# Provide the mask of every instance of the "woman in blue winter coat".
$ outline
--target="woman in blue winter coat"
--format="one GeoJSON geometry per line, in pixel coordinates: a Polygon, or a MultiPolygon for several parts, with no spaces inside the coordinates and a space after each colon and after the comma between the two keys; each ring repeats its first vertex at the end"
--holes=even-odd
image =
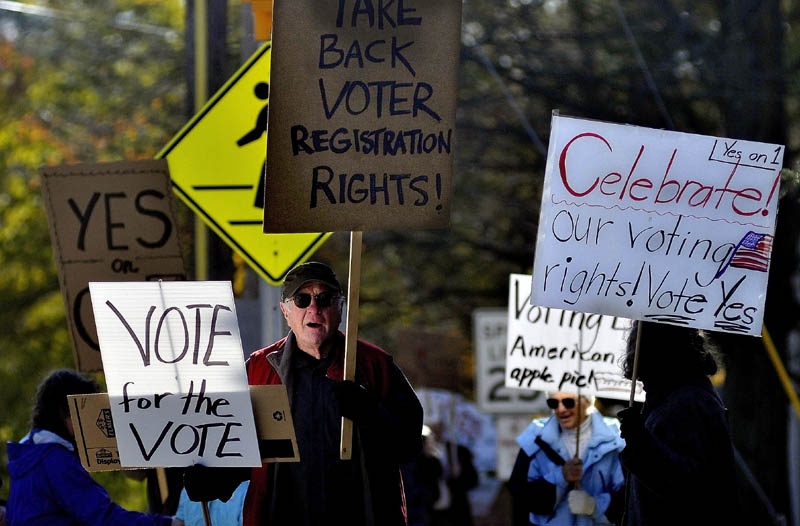
{"type": "Polygon", "coordinates": [[[67,399],[67,395],[97,393],[97,384],[70,370],[57,370],[49,375],[38,387],[32,418],[32,429],[20,442],[8,444],[9,470],[11,481],[7,512],[7,526],[177,526],[181,524],[169,517],[128,511],[113,503],[105,489],[93,480],[82,466],[75,450],[74,434],[67,399]]]}
{"type": "Polygon", "coordinates": [[[529,512],[530,525],[539,526],[590,526],[610,523],[606,516],[612,501],[620,497],[624,482],[619,456],[625,445],[616,426],[607,422],[599,413],[593,411],[592,403],[586,397],[560,392],[551,394],[547,401],[554,414],[550,418],[534,420],[516,440],[521,448],[510,484],[516,498],[529,512]]]}

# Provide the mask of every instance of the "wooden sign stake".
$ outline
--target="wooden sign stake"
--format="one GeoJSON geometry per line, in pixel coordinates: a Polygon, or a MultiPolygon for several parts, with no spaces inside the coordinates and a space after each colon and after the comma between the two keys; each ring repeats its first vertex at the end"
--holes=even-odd
{"type": "MultiPolygon", "coordinates": [[[[578,416],[578,424],[576,430],[576,443],[575,458],[579,460],[580,456],[579,454],[580,448],[580,434],[582,423],[581,419],[584,412],[587,409],[582,407],[581,398],[581,389],[579,385],[578,388],[576,401],[578,416]]],[[[579,347],[582,353],[584,351],[583,346],[583,326],[579,326],[579,347]]],[[[578,360],[578,373],[582,372],[582,364],[581,360],[578,360]]],[[[576,485],[576,489],[579,489],[579,481],[576,485]]]]}
{"type": "Polygon", "coordinates": [[[641,339],[643,328],[642,322],[637,322],[637,335],[636,339],[634,359],[631,383],[631,389],[629,403],[629,407],[633,407],[636,388],[636,384],[638,376],[638,371],[641,339]]]}
{"type": "Polygon", "coordinates": [[[212,524],[210,514],[208,501],[202,501],[202,509],[204,518],[205,526],[212,526],[212,524]]]}
{"type": "MultiPolygon", "coordinates": [[[[355,376],[357,341],[358,315],[362,242],[363,233],[359,231],[352,231],[350,245],[350,259],[348,279],[346,334],[344,365],[344,380],[354,380],[355,376]]],[[[341,426],[340,459],[347,460],[352,459],[352,428],[353,422],[349,419],[343,417],[341,426]]]]}
{"type": "Polygon", "coordinates": [[[166,503],[168,496],[169,496],[168,485],[165,469],[161,467],[156,468],[156,473],[159,491],[161,502],[162,504],[166,503]]]}
{"type": "MultiPolygon", "coordinates": [[[[576,400],[578,423],[576,429],[576,442],[574,458],[580,460],[580,444],[582,421],[581,421],[583,413],[586,409],[583,406],[581,398],[581,390],[579,386],[576,400]]],[[[579,347],[583,352],[583,327],[579,325],[579,347]]],[[[574,489],[579,490],[580,488],[580,480],[574,482],[574,489]]],[[[582,364],[580,360],[578,362],[578,370],[580,374],[582,364]]]]}

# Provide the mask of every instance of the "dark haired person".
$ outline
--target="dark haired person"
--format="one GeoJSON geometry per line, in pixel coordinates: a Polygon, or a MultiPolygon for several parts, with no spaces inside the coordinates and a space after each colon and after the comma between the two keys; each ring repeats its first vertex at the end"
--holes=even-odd
{"type": "Polygon", "coordinates": [[[590,526],[597,524],[608,524],[607,514],[612,500],[622,489],[624,481],[618,455],[624,444],[615,425],[607,421],[593,409],[592,401],[585,397],[563,392],[549,394],[547,404],[554,412],[549,418],[534,420],[516,440],[521,447],[509,484],[516,503],[529,512],[529,524],[537,526],[558,526],[567,525],[590,526]]]}
{"type": "Polygon", "coordinates": [[[112,502],[107,492],[89,476],[81,464],[76,452],[72,422],[68,407],[67,395],[95,393],[98,389],[94,382],[70,370],[62,369],[52,373],[39,385],[32,414],[32,430],[18,443],[8,443],[9,471],[11,482],[7,513],[7,526],[169,526],[182,524],[169,517],[144,514],[125,510],[112,502]]]}
{"type": "Polygon", "coordinates": [[[717,371],[718,366],[713,353],[709,351],[701,333],[693,329],[657,323],[635,322],[628,341],[625,372],[629,379],[632,375],[635,345],[638,330],[642,330],[640,344],[638,374],[646,392],[646,400],[643,406],[625,409],[619,413],[622,435],[627,444],[620,458],[626,471],[626,506],[624,524],[630,526],[736,524],[735,473],[732,448],[724,406],[708,378],[717,371]]]}
{"type": "Polygon", "coordinates": [[[280,308],[291,330],[286,337],[252,354],[247,362],[248,380],[251,385],[282,384],[287,388],[300,458],[298,463],[271,463],[251,470],[194,467],[186,470],[185,481],[188,497],[193,500],[227,500],[241,480],[250,479],[244,507],[244,526],[289,525],[297,526],[343,524],[354,526],[403,526],[407,521],[400,465],[411,461],[422,449],[422,407],[405,376],[385,351],[364,341],[358,340],[355,381],[343,381],[345,335],[338,330],[344,303],[341,287],[333,270],[323,263],[309,262],[297,266],[287,274],[282,288],[280,308]],[[352,460],[339,460],[340,429],[342,415],[353,420],[352,460]]]}

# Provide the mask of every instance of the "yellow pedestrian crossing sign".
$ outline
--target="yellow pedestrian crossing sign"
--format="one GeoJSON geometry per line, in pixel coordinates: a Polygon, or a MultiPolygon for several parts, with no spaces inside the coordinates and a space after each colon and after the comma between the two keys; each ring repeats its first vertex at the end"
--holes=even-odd
{"type": "Polygon", "coordinates": [[[167,159],[175,192],[203,221],[250,264],[252,268],[271,284],[278,285],[292,267],[308,259],[320,247],[331,233],[289,234],[263,234],[263,212],[264,170],[266,159],[266,136],[269,96],[270,44],[265,44],[238,70],[156,157],[167,159]]]}

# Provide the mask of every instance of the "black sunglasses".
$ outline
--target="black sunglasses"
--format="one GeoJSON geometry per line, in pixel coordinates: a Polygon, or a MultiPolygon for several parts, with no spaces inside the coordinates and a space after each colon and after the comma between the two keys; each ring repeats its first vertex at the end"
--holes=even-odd
{"type": "Polygon", "coordinates": [[[329,307],[341,296],[337,294],[325,291],[315,295],[307,293],[297,293],[289,299],[293,301],[295,306],[301,309],[304,309],[310,306],[312,297],[314,298],[318,307],[322,309],[329,307]]]}
{"type": "MultiPolygon", "coordinates": [[[[560,401],[566,409],[571,409],[575,407],[576,403],[576,398],[565,398],[560,401]]],[[[554,398],[548,398],[546,401],[548,407],[553,410],[557,409],[559,404],[559,400],[554,398]]]]}

